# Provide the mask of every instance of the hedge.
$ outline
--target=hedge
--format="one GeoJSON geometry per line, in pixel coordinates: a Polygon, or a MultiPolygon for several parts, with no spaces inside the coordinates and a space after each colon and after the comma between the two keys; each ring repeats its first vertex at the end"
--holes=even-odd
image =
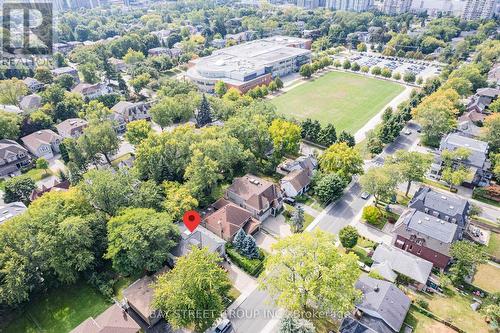
{"type": "Polygon", "coordinates": [[[239,267],[249,274],[256,277],[260,275],[264,268],[263,264],[265,259],[265,255],[263,251],[259,249],[259,252],[262,258],[258,259],[250,259],[244,256],[237,251],[229,242],[226,246],[226,252],[228,256],[231,260],[233,262],[239,267]]]}

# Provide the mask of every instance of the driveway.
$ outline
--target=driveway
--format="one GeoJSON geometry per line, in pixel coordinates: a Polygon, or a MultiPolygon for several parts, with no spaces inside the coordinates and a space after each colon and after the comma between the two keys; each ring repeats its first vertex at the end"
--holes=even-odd
{"type": "Polygon", "coordinates": [[[281,214],[275,217],[271,216],[265,220],[262,224],[261,228],[263,229],[272,235],[278,238],[283,238],[292,235],[290,227],[285,221],[285,217],[281,214]]]}
{"type": "Polygon", "coordinates": [[[270,253],[272,252],[271,245],[277,242],[277,239],[271,235],[264,231],[260,230],[259,232],[254,235],[255,240],[258,247],[261,248],[270,253]]]}

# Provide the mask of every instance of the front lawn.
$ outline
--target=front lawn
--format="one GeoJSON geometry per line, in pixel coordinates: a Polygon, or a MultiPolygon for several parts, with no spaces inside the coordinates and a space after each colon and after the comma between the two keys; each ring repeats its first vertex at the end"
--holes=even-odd
{"type": "MultiPolygon", "coordinates": [[[[290,224],[290,220],[293,213],[293,212],[297,209],[287,204],[284,204],[284,215],[286,223],[290,224]]],[[[314,217],[309,214],[305,212],[304,213],[304,221],[303,230],[304,230],[313,222],[314,218],[314,217]]]]}
{"type": "Polygon", "coordinates": [[[52,175],[54,173],[49,169],[45,170],[33,168],[34,169],[31,169],[25,173],[22,174],[28,176],[31,178],[36,182],[41,180],[52,175]]]}
{"type": "Polygon", "coordinates": [[[67,286],[51,290],[47,295],[33,296],[32,300],[26,307],[20,316],[14,319],[12,323],[5,329],[5,333],[66,333],[70,331],[90,316],[94,317],[100,314],[111,305],[98,291],[84,282],[80,282],[74,285],[67,286]]]}
{"type": "Polygon", "coordinates": [[[489,242],[486,248],[486,252],[491,255],[497,258],[500,258],[500,234],[494,233],[496,232],[491,232],[489,242]]]}
{"type": "MultiPolygon", "coordinates": [[[[455,330],[454,330],[438,321],[435,320],[417,311],[413,305],[405,318],[405,323],[413,328],[413,333],[455,333],[455,330]]],[[[401,332],[403,333],[405,326],[403,325],[401,332]]]]}
{"type": "Polygon", "coordinates": [[[364,76],[359,74],[339,72],[331,72],[296,87],[278,97],[271,99],[271,103],[275,104],[279,113],[295,118],[300,121],[310,118],[318,121],[323,125],[333,123],[338,132],[345,130],[353,134],[384,108],[387,104],[404,90],[403,86],[396,83],[364,76]]]}
{"type": "Polygon", "coordinates": [[[476,272],[473,279],[472,284],[488,292],[500,292],[500,269],[490,264],[482,264],[477,267],[476,272]]]}

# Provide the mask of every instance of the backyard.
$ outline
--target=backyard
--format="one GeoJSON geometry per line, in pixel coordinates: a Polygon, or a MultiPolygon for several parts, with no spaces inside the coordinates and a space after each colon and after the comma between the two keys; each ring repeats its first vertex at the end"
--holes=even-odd
{"type": "Polygon", "coordinates": [[[478,266],[472,282],[474,285],[488,292],[500,292],[500,268],[496,267],[493,263],[491,264],[483,264],[478,266]]]}
{"type": "MultiPolygon", "coordinates": [[[[441,323],[419,312],[412,306],[405,319],[405,323],[414,328],[413,333],[452,333],[456,332],[456,331],[441,323]]],[[[402,331],[400,332],[404,332],[404,325],[402,331]]]]}
{"type": "Polygon", "coordinates": [[[66,333],[73,329],[90,316],[97,316],[111,305],[96,289],[85,283],[81,282],[71,286],[62,287],[54,289],[45,295],[41,295],[33,299],[19,316],[5,329],[5,333],[37,333],[41,332],[48,333],[66,333]]]}
{"type": "Polygon", "coordinates": [[[387,104],[404,90],[403,86],[392,82],[371,78],[356,74],[339,72],[331,72],[312,81],[300,85],[278,97],[271,99],[272,103],[276,105],[279,113],[293,117],[300,121],[310,118],[318,121],[323,125],[330,123],[334,124],[338,132],[345,130],[354,134],[359,129],[374,116],[384,108],[387,104]]]}

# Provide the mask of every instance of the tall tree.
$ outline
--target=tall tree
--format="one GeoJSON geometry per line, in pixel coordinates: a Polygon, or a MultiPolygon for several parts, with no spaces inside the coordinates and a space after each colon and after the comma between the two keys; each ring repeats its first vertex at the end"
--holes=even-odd
{"type": "Polygon", "coordinates": [[[5,203],[9,203],[13,202],[20,201],[26,204],[30,202],[29,198],[31,193],[36,187],[34,180],[30,177],[25,175],[21,175],[6,180],[4,186],[4,197],[3,199],[5,203]]]}
{"type": "Polygon", "coordinates": [[[293,123],[285,120],[279,119],[274,119],[269,128],[269,132],[271,136],[273,143],[274,148],[276,156],[284,156],[285,154],[296,155],[299,149],[301,138],[301,127],[293,123]]]}
{"type": "Polygon", "coordinates": [[[127,123],[127,128],[127,132],[126,130],[125,136],[128,142],[129,142],[133,145],[137,145],[147,138],[152,131],[150,123],[145,120],[138,120],[127,123]]]}
{"type": "Polygon", "coordinates": [[[389,198],[394,195],[395,195],[398,183],[401,177],[397,166],[393,165],[386,165],[388,166],[370,168],[360,179],[360,183],[362,186],[363,190],[373,195],[375,199],[375,205],[378,205],[380,199],[385,198],[389,198]]]}
{"type": "Polygon", "coordinates": [[[324,152],[319,159],[321,170],[328,173],[337,173],[349,181],[354,174],[363,174],[363,160],[358,151],[350,147],[345,142],[341,142],[332,145],[327,149],[324,152]]]}
{"type": "Polygon", "coordinates": [[[292,214],[291,218],[290,219],[291,228],[294,233],[300,232],[303,230],[304,222],[304,209],[300,206],[298,206],[292,214]]]}
{"type": "Polygon", "coordinates": [[[335,173],[329,173],[325,174],[320,172],[316,172],[314,179],[314,185],[313,187],[315,195],[319,198],[321,202],[325,203],[329,203],[339,198],[343,193],[344,188],[347,184],[346,180],[341,176],[335,173]]]}
{"type": "Polygon", "coordinates": [[[193,209],[198,207],[198,201],[192,195],[190,189],[186,185],[182,185],[178,183],[174,182],[166,181],[163,185],[165,193],[165,199],[163,203],[163,207],[166,212],[171,215],[174,221],[180,220],[185,212],[193,209]]]}
{"type": "Polygon", "coordinates": [[[197,125],[198,127],[202,127],[212,122],[212,118],[210,109],[210,105],[205,95],[206,94],[203,94],[201,102],[196,115],[196,119],[197,125]]]}
{"type": "Polygon", "coordinates": [[[106,160],[109,165],[111,165],[111,155],[115,154],[119,147],[119,140],[111,122],[109,121],[95,122],[97,121],[91,121],[88,126],[84,131],[83,135],[79,139],[79,143],[83,141],[90,143],[89,145],[86,145],[87,153],[92,156],[96,154],[101,154],[106,160]]]}
{"type": "Polygon", "coordinates": [[[326,147],[328,147],[334,144],[337,140],[336,130],[333,124],[327,124],[326,126],[319,131],[318,138],[317,142],[322,145],[326,147]]]}
{"type": "Polygon", "coordinates": [[[172,222],[170,216],[164,213],[158,213],[152,209],[136,208],[127,208],[118,215],[110,219],[108,223],[108,247],[105,258],[111,259],[114,269],[123,274],[127,275],[140,273],[144,271],[154,272],[161,268],[165,261],[171,249],[177,244],[179,236],[178,228],[172,222]]]}
{"type": "Polygon", "coordinates": [[[19,105],[20,98],[28,93],[28,89],[26,85],[23,81],[14,78],[9,80],[0,80],[0,104],[9,105],[19,105]]]}
{"type": "Polygon", "coordinates": [[[8,112],[0,109],[0,139],[11,139],[15,140],[18,138],[20,131],[21,117],[13,113],[8,112]]]}
{"type": "Polygon", "coordinates": [[[166,320],[176,328],[185,327],[194,327],[195,332],[202,332],[211,326],[220,316],[225,307],[225,300],[231,287],[231,284],[226,272],[218,265],[221,260],[218,254],[209,252],[207,248],[200,249],[193,247],[190,253],[178,259],[174,269],[160,276],[154,286],[154,297],[153,306],[164,314],[166,320]],[[200,311],[207,315],[199,316],[200,311]]]}
{"type": "Polygon", "coordinates": [[[279,333],[315,333],[316,331],[314,325],[309,321],[305,319],[301,319],[301,318],[291,313],[287,313],[286,315],[281,318],[280,323],[279,329],[279,333]]]}
{"type": "Polygon", "coordinates": [[[290,311],[299,311],[304,313],[312,309],[332,311],[340,313],[347,313],[353,309],[355,303],[361,296],[361,292],[354,288],[354,284],[359,275],[356,256],[353,254],[341,255],[334,243],[333,235],[318,230],[309,233],[295,234],[280,240],[272,246],[273,252],[267,259],[265,263],[266,271],[271,273],[260,277],[259,284],[270,293],[278,306],[290,311]]]}
{"type": "Polygon", "coordinates": [[[413,181],[422,181],[432,162],[432,158],[429,154],[425,154],[417,152],[412,152],[401,150],[396,152],[396,154],[390,158],[387,159],[386,163],[396,165],[400,173],[402,178],[408,183],[405,194],[407,196],[413,181]]]}
{"type": "Polygon", "coordinates": [[[357,243],[359,236],[359,235],[356,228],[352,226],[348,225],[340,230],[339,235],[339,239],[343,247],[349,249],[353,248],[357,243]]]}
{"type": "Polygon", "coordinates": [[[450,250],[450,254],[455,261],[450,269],[451,276],[454,283],[456,285],[463,283],[465,279],[474,275],[474,271],[477,265],[485,263],[487,259],[487,255],[479,245],[466,240],[464,240],[453,243],[450,250]]]}
{"type": "Polygon", "coordinates": [[[350,147],[354,147],[356,143],[355,144],[355,139],[353,135],[345,131],[342,131],[338,137],[337,143],[338,142],[344,142],[350,147]]]}
{"type": "Polygon", "coordinates": [[[496,113],[486,117],[484,122],[483,137],[488,143],[491,151],[495,153],[500,152],[500,113],[496,113]]]}

